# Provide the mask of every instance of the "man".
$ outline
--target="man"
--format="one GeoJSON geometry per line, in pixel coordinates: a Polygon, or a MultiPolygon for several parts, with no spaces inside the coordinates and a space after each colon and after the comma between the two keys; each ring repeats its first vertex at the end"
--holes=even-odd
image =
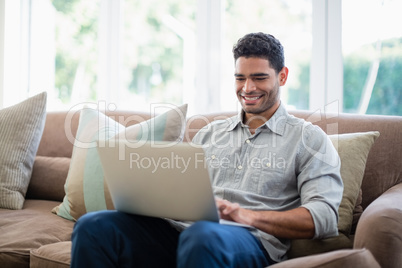
{"type": "Polygon", "coordinates": [[[284,65],[283,46],[271,34],[253,33],[242,37],[233,48],[235,63],[236,94],[242,107],[240,114],[227,120],[214,121],[198,132],[192,141],[203,145],[212,176],[213,188],[221,218],[254,226],[252,229],[203,221],[197,222],[186,228],[179,222],[127,214],[115,211],[105,211],[84,215],[76,224],[72,238],[72,267],[241,267],[263,267],[284,260],[290,245],[290,239],[303,238],[321,238],[337,235],[338,208],[342,197],[343,185],[340,176],[340,163],[338,155],[328,138],[322,130],[302,120],[289,115],[280,100],[280,86],[285,85],[289,71],[284,65]]]}

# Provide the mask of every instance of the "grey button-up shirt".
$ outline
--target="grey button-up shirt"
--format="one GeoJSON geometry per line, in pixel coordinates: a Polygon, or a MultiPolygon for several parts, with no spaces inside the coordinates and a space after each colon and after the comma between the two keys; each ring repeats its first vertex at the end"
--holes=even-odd
{"type": "MultiPolygon", "coordinates": [[[[192,141],[203,146],[211,178],[215,196],[237,203],[244,208],[254,210],[269,210],[284,211],[300,207],[304,207],[310,211],[315,225],[315,238],[322,238],[337,235],[338,208],[342,197],[343,185],[340,175],[340,159],[335,149],[327,136],[320,128],[288,114],[282,103],[270,120],[256,130],[254,136],[250,133],[249,128],[242,121],[242,113],[229,119],[214,121],[199,131],[192,141]]],[[[284,260],[290,245],[290,240],[278,238],[258,230],[254,233],[260,240],[272,259],[276,261],[284,260]]]]}

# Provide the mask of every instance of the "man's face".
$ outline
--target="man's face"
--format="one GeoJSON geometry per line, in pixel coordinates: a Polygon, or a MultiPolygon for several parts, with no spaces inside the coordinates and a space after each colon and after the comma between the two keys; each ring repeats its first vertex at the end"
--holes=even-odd
{"type": "Polygon", "coordinates": [[[280,102],[280,98],[279,87],[286,83],[287,73],[287,69],[285,66],[278,75],[273,68],[271,68],[267,59],[258,58],[252,57],[248,58],[244,57],[239,57],[235,63],[235,86],[238,99],[242,107],[246,114],[259,115],[266,117],[268,119],[276,110],[279,106],[280,102]]]}

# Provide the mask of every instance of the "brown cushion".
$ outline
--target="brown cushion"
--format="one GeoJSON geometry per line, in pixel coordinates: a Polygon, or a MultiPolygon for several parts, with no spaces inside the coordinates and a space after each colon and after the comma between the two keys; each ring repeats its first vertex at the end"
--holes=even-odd
{"type": "Polygon", "coordinates": [[[61,242],[45,245],[37,249],[31,250],[30,255],[30,268],[66,268],[70,267],[71,259],[71,241],[64,241],[66,242],[61,242]]]}
{"type": "Polygon", "coordinates": [[[292,268],[296,267],[301,268],[314,268],[318,267],[323,268],[354,268],[358,267],[371,268],[380,268],[380,266],[373,256],[369,250],[365,249],[353,249],[349,250],[340,250],[322,254],[294,259],[286,261],[268,267],[277,268],[292,268]]]}
{"type": "Polygon", "coordinates": [[[36,156],[34,164],[30,183],[28,189],[26,197],[28,199],[42,199],[47,200],[62,201],[64,196],[64,186],[67,176],[71,159],[64,157],[54,157],[36,156]]]}
{"type": "Polygon", "coordinates": [[[51,209],[60,202],[53,201],[35,200],[26,199],[23,209],[16,211],[14,210],[0,209],[0,267],[29,267],[30,250],[38,248],[44,245],[64,241],[70,241],[74,223],[59,217],[51,213],[51,209]]]}

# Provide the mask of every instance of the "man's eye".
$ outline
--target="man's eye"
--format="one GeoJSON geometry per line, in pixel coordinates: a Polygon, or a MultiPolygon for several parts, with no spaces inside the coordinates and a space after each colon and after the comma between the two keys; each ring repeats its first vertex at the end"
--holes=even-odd
{"type": "Polygon", "coordinates": [[[259,77],[254,80],[261,81],[265,80],[268,78],[264,77],[259,77]]]}

